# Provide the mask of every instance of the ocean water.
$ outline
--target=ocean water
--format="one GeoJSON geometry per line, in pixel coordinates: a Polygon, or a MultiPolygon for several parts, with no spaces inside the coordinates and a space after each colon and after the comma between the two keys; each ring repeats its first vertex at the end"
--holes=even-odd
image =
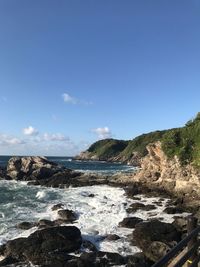
{"type": "MultiPolygon", "coordinates": [[[[102,161],[84,161],[76,160],[72,157],[46,157],[51,161],[53,161],[68,168],[75,170],[86,172],[91,172],[106,173],[111,174],[117,172],[131,172],[135,170],[136,169],[132,166],[125,165],[120,163],[109,163],[102,161]]],[[[7,166],[7,163],[11,156],[0,156],[0,167],[3,167],[7,166]]]]}
{"type": "MultiPolygon", "coordinates": [[[[59,203],[63,203],[64,208],[71,209],[78,215],[78,219],[75,224],[81,231],[84,239],[92,241],[101,251],[117,252],[123,255],[130,255],[140,250],[138,248],[129,244],[127,236],[132,233],[132,229],[117,227],[120,221],[129,216],[135,216],[146,220],[150,218],[163,218],[165,222],[173,222],[173,215],[165,214],[163,211],[166,206],[167,199],[162,200],[162,206],[158,206],[154,211],[145,211],[139,210],[133,214],[127,214],[126,211],[130,204],[138,201],[127,198],[123,189],[105,185],[99,186],[91,186],[75,188],[59,189],[31,186],[27,186],[26,182],[6,181],[0,180],[0,244],[4,243],[8,240],[20,237],[26,237],[36,230],[37,226],[27,231],[17,229],[16,225],[23,221],[36,222],[41,219],[47,219],[54,220],[58,218],[57,211],[52,211],[52,206],[59,203]],[[110,234],[118,234],[121,238],[116,241],[102,241],[102,237],[110,234]],[[94,194],[94,197],[89,197],[89,194],[94,194]]],[[[151,204],[160,198],[148,198],[141,195],[140,203],[151,204]]]]}
{"type": "MultiPolygon", "coordinates": [[[[76,212],[78,219],[74,224],[80,229],[84,239],[93,242],[99,250],[111,252],[116,252],[122,255],[131,255],[139,251],[138,246],[133,246],[129,243],[128,236],[132,233],[133,229],[122,228],[117,225],[126,217],[133,216],[146,220],[152,218],[162,218],[166,222],[173,222],[173,215],[165,214],[163,211],[166,206],[167,199],[162,199],[162,206],[157,206],[155,210],[151,211],[145,211],[139,210],[133,214],[127,214],[126,209],[133,203],[138,201],[126,198],[125,192],[122,188],[112,187],[107,185],[60,189],[56,188],[48,188],[37,186],[27,186],[26,182],[6,181],[0,179],[0,245],[11,239],[19,237],[27,237],[38,228],[34,227],[29,230],[21,230],[16,227],[22,221],[37,222],[41,219],[45,219],[54,220],[58,218],[57,211],[52,211],[52,206],[59,203],[63,204],[64,208],[71,209],[76,212]],[[107,241],[102,238],[109,234],[117,234],[121,238],[116,241],[107,241]],[[91,193],[95,197],[88,197],[91,193]]],[[[114,172],[114,169],[122,171],[126,169],[124,165],[116,164],[110,164],[94,162],[77,162],[70,158],[50,158],[56,161],[74,169],[89,171],[110,171],[114,172]]],[[[151,204],[156,201],[160,198],[148,198],[143,195],[140,195],[141,200],[139,202],[146,204],[151,204]]],[[[1,165],[6,165],[8,158],[1,158],[1,165]]]]}

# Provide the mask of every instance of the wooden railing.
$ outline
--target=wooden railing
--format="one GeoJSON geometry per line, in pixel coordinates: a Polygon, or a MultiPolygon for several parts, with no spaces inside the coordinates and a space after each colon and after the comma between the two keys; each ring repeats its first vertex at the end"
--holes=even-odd
{"type": "Polygon", "coordinates": [[[173,248],[162,258],[156,263],[151,267],[168,267],[166,266],[180,267],[184,266],[191,267],[198,267],[198,263],[200,262],[200,256],[199,251],[200,241],[198,237],[198,235],[200,232],[200,224],[198,227],[197,224],[197,219],[191,216],[188,217],[187,229],[188,235],[182,240],[173,248]],[[186,246],[187,248],[186,252],[182,255],[180,254],[183,250],[186,246]],[[172,265],[169,263],[176,258],[176,262],[172,265]]]}

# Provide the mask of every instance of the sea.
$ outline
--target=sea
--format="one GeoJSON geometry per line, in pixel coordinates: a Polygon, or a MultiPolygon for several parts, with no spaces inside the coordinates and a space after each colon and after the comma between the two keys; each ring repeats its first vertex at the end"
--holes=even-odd
{"type": "MultiPolygon", "coordinates": [[[[173,222],[173,215],[165,214],[164,210],[168,199],[160,199],[157,197],[148,198],[144,195],[138,195],[140,203],[151,204],[159,200],[161,201],[161,205],[157,206],[153,211],[145,211],[139,210],[132,214],[127,214],[126,209],[133,203],[139,201],[127,198],[124,189],[119,187],[112,187],[107,185],[89,186],[74,188],[67,188],[63,189],[53,188],[47,188],[39,186],[28,186],[26,182],[8,181],[0,180],[0,245],[6,243],[8,240],[20,237],[26,237],[38,229],[34,227],[29,230],[22,230],[17,228],[18,224],[25,221],[32,222],[37,222],[41,219],[57,220],[58,216],[57,211],[53,211],[52,207],[56,204],[62,203],[64,208],[73,210],[78,215],[78,220],[73,224],[81,230],[83,239],[91,241],[100,251],[116,252],[122,255],[131,255],[139,251],[138,247],[131,244],[128,237],[132,233],[133,229],[119,227],[119,223],[126,217],[134,216],[144,220],[156,218],[162,218],[166,222],[173,222]],[[103,238],[111,233],[120,236],[120,239],[115,241],[109,241],[103,238]],[[93,197],[90,197],[92,193],[93,197]]],[[[106,173],[127,172],[135,171],[133,167],[117,163],[78,161],[69,157],[48,157],[48,159],[63,165],[68,168],[81,171],[88,172],[106,173]]],[[[10,156],[0,156],[0,163],[1,167],[5,167],[10,156]]]]}
{"type": "MultiPolygon", "coordinates": [[[[52,161],[71,169],[80,171],[85,172],[95,172],[99,173],[110,174],[118,172],[131,172],[135,170],[135,167],[116,162],[117,163],[111,163],[103,161],[86,161],[76,160],[75,158],[71,157],[47,157],[48,160],[52,161]]],[[[0,156],[0,167],[6,167],[8,160],[12,157],[10,156],[0,156]]]]}

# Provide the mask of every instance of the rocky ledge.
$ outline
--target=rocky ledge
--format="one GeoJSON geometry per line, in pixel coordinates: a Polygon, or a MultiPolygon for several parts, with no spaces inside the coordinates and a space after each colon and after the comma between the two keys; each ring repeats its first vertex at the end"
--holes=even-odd
{"type": "Polygon", "coordinates": [[[72,186],[82,186],[98,184],[108,184],[108,176],[103,176],[90,174],[86,174],[66,168],[60,165],[55,163],[48,160],[44,157],[14,157],[9,160],[7,165],[7,169],[0,169],[0,179],[12,180],[23,181],[28,181],[28,184],[33,185],[39,185],[49,187],[60,187],[60,188],[72,186]]]}
{"type": "Polygon", "coordinates": [[[190,164],[183,166],[179,160],[176,156],[172,159],[168,159],[161,147],[161,142],[158,142],[147,145],[148,154],[141,160],[141,169],[130,179],[133,181],[138,181],[144,186],[148,187],[155,190],[162,190],[169,193],[169,194],[177,197],[182,200],[182,203],[188,206],[199,209],[200,193],[200,172],[196,169],[190,164]]]}
{"type": "Polygon", "coordinates": [[[116,253],[113,253],[98,251],[94,245],[88,241],[82,239],[80,230],[74,226],[59,226],[57,227],[49,227],[35,232],[26,238],[20,238],[9,241],[0,247],[0,255],[5,258],[0,261],[0,266],[32,266],[32,264],[42,267],[95,267],[116,266],[125,265],[131,267],[151,267],[151,262],[141,252],[131,256],[124,257],[116,253]]]}

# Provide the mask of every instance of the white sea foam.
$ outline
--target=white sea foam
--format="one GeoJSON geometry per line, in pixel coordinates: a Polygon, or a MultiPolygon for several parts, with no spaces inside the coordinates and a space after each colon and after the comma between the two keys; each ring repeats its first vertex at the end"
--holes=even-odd
{"type": "Polygon", "coordinates": [[[42,191],[38,191],[36,195],[36,198],[41,199],[45,198],[47,194],[44,189],[43,191],[42,189],[42,191]]]}
{"type": "MultiPolygon", "coordinates": [[[[125,208],[129,207],[132,203],[139,201],[127,199],[123,189],[105,185],[63,189],[58,189],[27,186],[21,183],[17,184],[8,182],[7,187],[14,199],[0,208],[1,212],[5,213],[5,218],[0,217],[0,244],[17,237],[26,237],[36,230],[36,227],[26,231],[15,228],[16,224],[23,221],[37,221],[40,219],[47,219],[54,220],[58,218],[57,211],[52,211],[52,206],[59,203],[63,203],[65,208],[74,210],[78,216],[78,221],[73,224],[80,229],[84,239],[91,241],[102,251],[117,252],[123,255],[129,255],[140,250],[136,247],[129,244],[127,235],[131,234],[133,229],[122,228],[118,227],[119,222],[128,216],[134,216],[139,217],[145,220],[151,216],[155,218],[163,217],[165,222],[171,222],[173,215],[163,213],[167,200],[162,200],[162,206],[157,206],[156,210],[150,211],[145,211],[139,210],[133,214],[127,214],[125,208]],[[117,234],[121,238],[116,241],[108,241],[102,239],[109,234],[117,234]]],[[[140,194],[142,204],[151,204],[159,198],[148,198],[140,194]]],[[[3,185],[0,180],[0,187],[3,185]]]]}

